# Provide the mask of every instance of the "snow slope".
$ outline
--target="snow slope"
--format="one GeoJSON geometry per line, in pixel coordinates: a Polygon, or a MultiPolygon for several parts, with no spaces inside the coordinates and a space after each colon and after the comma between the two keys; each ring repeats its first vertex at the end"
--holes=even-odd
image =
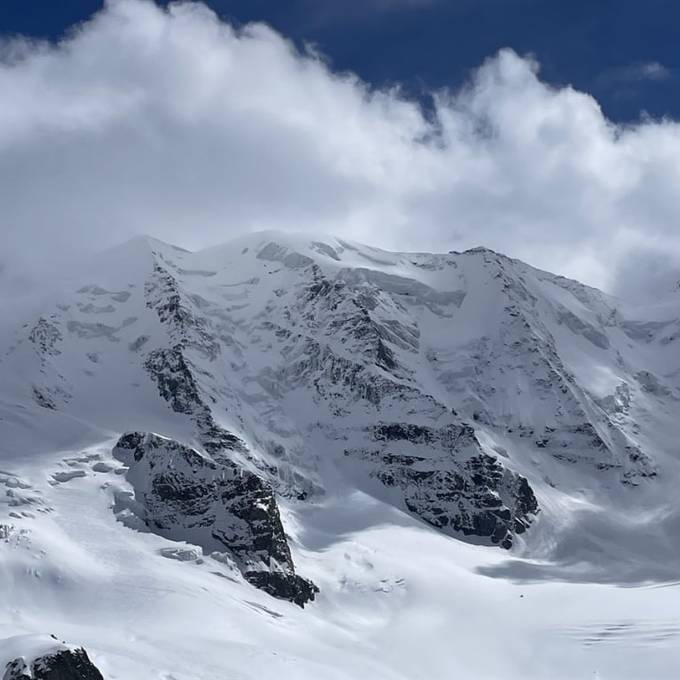
{"type": "MultiPolygon", "coordinates": [[[[680,475],[678,407],[680,396],[680,296],[676,290],[649,307],[637,308],[592,289],[484,249],[448,254],[391,253],[325,236],[258,233],[194,254],[143,236],[104,254],[41,299],[40,306],[0,320],[0,583],[6,596],[0,609],[0,637],[52,634],[84,647],[105,677],[244,678],[669,678],[677,676],[680,522],[675,488],[680,475]],[[155,433],[178,442],[169,449],[212,469],[258,481],[257,501],[220,483],[224,512],[186,505],[197,484],[177,481],[175,462],[157,459],[185,504],[151,505],[150,470],[113,451],[120,435],[132,431],[155,433]],[[303,608],[261,589],[249,573],[255,563],[261,572],[298,574],[320,590],[303,608]],[[194,529],[196,516],[215,535],[216,527],[241,522],[239,545],[219,544],[194,529]],[[261,519],[273,527],[261,543],[261,519]]],[[[191,464],[181,468],[183,481],[197,473],[191,464]]]]}

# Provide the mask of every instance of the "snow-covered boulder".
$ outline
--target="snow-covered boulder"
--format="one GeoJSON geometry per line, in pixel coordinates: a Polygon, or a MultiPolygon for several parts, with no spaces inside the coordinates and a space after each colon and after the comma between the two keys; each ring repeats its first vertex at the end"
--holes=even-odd
{"type": "Polygon", "coordinates": [[[71,646],[59,641],[53,636],[23,635],[0,641],[0,659],[5,669],[1,680],[103,680],[103,676],[89,658],[85,649],[71,646]]]}

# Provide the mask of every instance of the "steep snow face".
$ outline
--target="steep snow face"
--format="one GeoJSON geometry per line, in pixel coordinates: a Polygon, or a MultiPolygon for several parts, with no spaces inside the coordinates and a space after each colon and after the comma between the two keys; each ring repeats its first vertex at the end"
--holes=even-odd
{"type": "MultiPolygon", "coordinates": [[[[636,317],[600,292],[483,249],[442,255],[390,253],[329,237],[314,240],[290,234],[259,233],[195,254],[144,237],[104,254],[84,278],[15,333],[0,368],[5,398],[69,414],[113,433],[134,429],[159,432],[212,454],[226,449],[233,461],[267,480],[283,498],[313,500],[344,485],[361,489],[408,510],[451,535],[509,546],[537,517],[552,532],[575,501],[616,514],[658,495],[659,469],[676,467],[674,414],[680,390],[675,318],[636,317]]],[[[542,537],[532,549],[545,549],[542,537]]]]}
{"type": "MultiPolygon", "coordinates": [[[[433,546],[487,576],[625,583],[676,578],[678,513],[674,486],[679,472],[680,302],[675,295],[647,309],[633,308],[592,289],[483,249],[447,254],[391,253],[334,238],[260,232],[195,254],[148,238],[135,239],[93,261],[37,311],[27,310],[24,320],[2,319],[0,375],[1,474],[8,495],[0,504],[7,551],[28,544],[48,555],[54,575],[65,570],[94,593],[107,568],[148,558],[154,584],[181,577],[193,593],[217,588],[206,574],[220,573],[230,592],[268,608],[268,593],[302,605],[320,587],[314,606],[341,628],[316,631],[331,647],[342,646],[342,584],[351,583],[356,556],[340,557],[347,538],[377,524],[392,528],[382,544],[394,564],[410,559],[421,531],[428,561],[439,564],[433,546]],[[123,546],[112,561],[105,557],[104,539],[85,531],[72,556],[57,556],[53,537],[80,533],[79,502],[97,509],[97,530],[123,546]],[[488,548],[459,545],[450,539],[509,549],[513,559],[490,555],[488,548]],[[137,459],[122,432],[147,442],[137,459]]],[[[346,677],[356,677],[371,652],[364,649],[347,667],[346,677]]],[[[385,577],[392,604],[401,591],[399,574],[385,577]]],[[[432,677],[447,677],[451,666],[442,661],[429,670],[432,677]]],[[[376,677],[405,677],[391,667],[374,670],[376,677]]],[[[372,617],[352,600],[352,615],[366,622],[372,617]]],[[[25,558],[13,558],[9,575],[25,568],[25,558]]],[[[490,668],[486,677],[512,677],[490,668]]]]}

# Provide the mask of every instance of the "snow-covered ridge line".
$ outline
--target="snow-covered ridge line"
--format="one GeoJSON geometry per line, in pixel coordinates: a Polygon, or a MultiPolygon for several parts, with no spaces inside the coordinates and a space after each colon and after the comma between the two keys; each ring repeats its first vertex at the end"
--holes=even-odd
{"type": "MultiPolygon", "coordinates": [[[[594,469],[620,471],[620,480],[632,484],[655,474],[656,465],[631,427],[623,427],[618,412],[610,413],[602,405],[631,388],[625,377],[611,387],[582,384],[592,377],[587,367],[607,352],[615,362],[615,372],[626,373],[622,354],[610,336],[632,336],[633,321],[625,320],[607,297],[580,284],[547,274],[482,247],[459,254],[393,253],[332,238],[313,240],[306,236],[267,232],[239,238],[226,245],[192,253],[144,236],[107,253],[99,279],[119,283],[114,288],[91,282],[78,289],[76,304],[64,301],[34,324],[28,334],[44,373],[60,361],[61,347],[71,339],[117,342],[126,334],[129,356],[136,356],[172,409],[192,419],[200,446],[238,449],[252,466],[279,484],[281,475],[299,479],[302,485],[293,494],[307,493],[319,483],[307,455],[293,471],[273,461],[267,450],[278,451],[277,441],[264,443],[262,455],[249,455],[244,440],[262,439],[262,431],[253,426],[252,387],[261,385],[256,399],[269,401],[268,410],[290,419],[280,403],[285,391],[314,384],[317,394],[309,405],[318,410],[323,389],[335,415],[344,399],[380,410],[386,400],[423,400],[418,418],[440,419],[455,411],[484,436],[490,426],[498,439],[531,438],[531,447],[551,451],[551,458],[572,464],[591,461],[594,469]],[[565,362],[564,354],[576,350],[583,356],[565,362]],[[526,392],[526,404],[521,397],[511,406],[516,389],[526,392]],[[137,263],[133,272],[126,273],[129,262],[137,263]],[[553,401],[540,409],[536,401],[553,401]]],[[[33,398],[46,407],[66,404],[72,395],[66,370],[55,369],[55,379],[31,386],[33,398]]],[[[632,377],[642,393],[673,391],[655,371],[635,371],[632,377]]],[[[98,351],[88,351],[73,359],[97,364],[98,351]]],[[[668,327],[662,326],[658,342],[668,344],[668,327]]],[[[295,418],[287,430],[306,426],[295,418]]]]}

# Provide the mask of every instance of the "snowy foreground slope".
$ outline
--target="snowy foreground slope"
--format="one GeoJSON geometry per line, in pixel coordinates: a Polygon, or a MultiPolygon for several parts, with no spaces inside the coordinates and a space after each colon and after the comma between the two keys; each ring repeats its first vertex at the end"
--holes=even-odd
{"type": "Polygon", "coordinates": [[[592,289],[483,249],[441,255],[390,253],[332,238],[261,232],[194,254],[148,238],[138,238],[98,257],[32,308],[0,320],[0,624],[1,666],[51,635],[84,649],[105,678],[646,678],[676,678],[680,667],[680,541],[680,290],[644,308],[634,308],[592,289]]]}

